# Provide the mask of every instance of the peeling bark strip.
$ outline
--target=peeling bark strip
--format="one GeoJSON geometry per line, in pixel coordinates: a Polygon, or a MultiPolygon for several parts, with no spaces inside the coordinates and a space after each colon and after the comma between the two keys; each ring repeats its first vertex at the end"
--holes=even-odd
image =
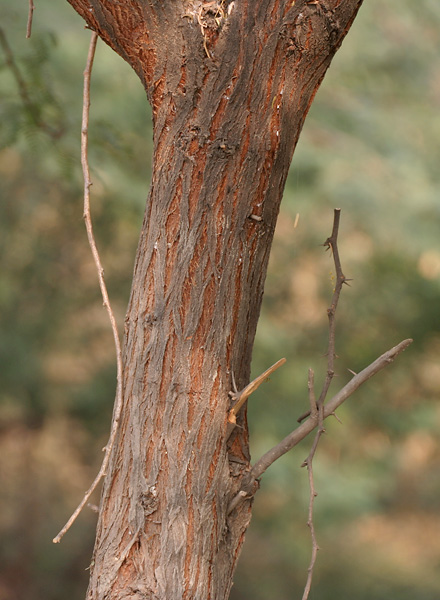
{"type": "Polygon", "coordinates": [[[199,0],[68,0],[89,25],[133,67],[143,83],[153,110],[154,132],[153,177],[138,249],[124,339],[124,400],[119,433],[105,479],[88,595],[88,599],[222,600],[228,598],[234,570],[251,514],[250,500],[228,515],[228,506],[249,470],[248,433],[243,409],[237,416],[238,425],[226,444],[232,372],[240,390],[249,382],[251,353],[260,307],[270,247],[290,161],[309,107],[329,65],[363,0],[260,0],[215,0],[207,3],[199,0]]]}

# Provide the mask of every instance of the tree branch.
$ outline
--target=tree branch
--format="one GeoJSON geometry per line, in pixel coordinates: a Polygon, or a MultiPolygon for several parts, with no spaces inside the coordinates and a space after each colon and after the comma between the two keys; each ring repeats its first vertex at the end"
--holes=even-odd
{"type": "MultiPolygon", "coordinates": [[[[246,479],[243,480],[242,490],[234,497],[229,506],[228,510],[229,514],[243,500],[251,495],[250,491],[255,489],[255,482],[275,461],[285,454],[299,443],[317,427],[319,419],[315,416],[311,416],[294,430],[280,442],[262,456],[252,468],[246,479]]],[[[370,378],[394,361],[396,357],[409,347],[413,340],[408,338],[383,354],[372,363],[356,375],[336,394],[323,406],[323,415],[324,419],[333,414],[340,405],[346,400],[364,383],[370,378]]]]}
{"type": "Polygon", "coordinates": [[[336,312],[343,284],[347,282],[342,270],[338,247],[338,238],[341,209],[335,209],[332,232],[330,237],[323,244],[327,249],[331,249],[336,273],[336,282],[330,307],[327,311],[329,322],[329,337],[327,355],[327,371],[322,390],[315,407],[314,376],[313,370],[309,369],[308,386],[311,418],[318,419],[318,428],[309,454],[302,465],[307,467],[310,491],[309,498],[308,520],[307,524],[311,531],[312,547],[312,553],[302,600],[307,600],[310,592],[314,568],[319,548],[316,536],[313,517],[314,503],[317,494],[314,483],[313,461],[321,436],[325,432],[323,407],[332,380],[334,376],[334,363],[336,356],[335,350],[336,312]]]}
{"type": "Polygon", "coordinates": [[[84,507],[105,473],[109,462],[111,451],[114,445],[119,423],[122,407],[122,357],[121,346],[116,321],[110,303],[104,277],[104,272],[94,236],[90,210],[90,188],[92,184],[88,163],[88,134],[90,99],[90,80],[98,35],[93,31],[90,43],[86,67],[84,73],[83,107],[81,137],[81,158],[84,180],[84,212],[83,216],[85,221],[88,239],[98,273],[99,283],[104,305],[108,313],[112,329],[116,353],[117,369],[117,382],[116,399],[110,435],[109,440],[105,448],[105,455],[100,469],[95,479],[78,506],[65,525],[53,540],[54,543],[59,543],[64,535],[72,525],[84,507]]]}
{"type": "Polygon", "coordinates": [[[330,249],[332,253],[336,272],[336,282],[330,307],[327,311],[329,323],[329,338],[327,354],[328,360],[327,372],[324,384],[318,402],[318,406],[324,403],[327,393],[334,375],[335,345],[335,320],[336,312],[342,287],[347,281],[342,271],[337,241],[339,231],[340,217],[341,209],[334,209],[334,221],[331,235],[323,244],[326,249],[330,249]]]}
{"type": "Polygon", "coordinates": [[[308,519],[307,524],[310,529],[312,542],[312,554],[308,570],[308,575],[303,595],[302,600],[307,600],[310,592],[314,568],[319,548],[317,541],[313,518],[314,502],[317,495],[314,483],[313,468],[313,459],[315,455],[321,435],[325,432],[323,425],[323,404],[320,404],[318,411],[316,404],[314,388],[314,373],[312,369],[309,369],[308,384],[309,398],[311,409],[311,414],[312,418],[318,418],[318,429],[312,447],[308,456],[302,465],[307,467],[309,482],[310,493],[309,500],[308,519]]]}
{"type": "MultiPolygon", "coordinates": [[[[241,489],[232,500],[228,508],[228,514],[247,497],[253,496],[258,488],[258,479],[274,462],[304,439],[313,429],[318,428],[310,453],[302,465],[307,466],[310,484],[310,495],[308,524],[311,530],[313,547],[307,582],[304,592],[303,600],[307,600],[310,589],[311,581],[318,548],[313,525],[313,506],[316,493],[314,486],[312,462],[321,436],[325,430],[323,425],[324,419],[331,415],[335,416],[335,410],[367,380],[393,361],[396,357],[412,343],[412,339],[405,340],[385,353],[349,381],[328,403],[324,404],[334,374],[335,346],[335,317],[342,286],[349,281],[344,275],[342,270],[337,243],[341,209],[335,209],[332,233],[323,245],[332,252],[336,273],[336,281],[331,304],[327,311],[329,322],[329,338],[327,356],[327,373],[320,396],[316,402],[314,387],[314,372],[309,368],[308,386],[310,410],[298,419],[299,423],[308,417],[309,418],[293,431],[274,447],[262,456],[243,479],[241,489]]],[[[231,394],[232,398],[238,400],[228,415],[229,436],[235,424],[235,416],[248,396],[259,386],[269,374],[284,363],[286,359],[281,359],[237,394],[231,394]]]]}
{"type": "MultiPolygon", "coordinates": [[[[336,316],[336,312],[343,284],[348,284],[349,279],[344,276],[341,265],[338,246],[338,238],[341,209],[338,208],[334,210],[334,218],[331,236],[324,242],[323,246],[331,250],[335,267],[336,275],[336,281],[330,306],[327,310],[329,325],[329,336],[327,354],[327,370],[325,379],[321,393],[317,402],[318,407],[324,403],[331,383],[334,376],[334,362],[336,357],[335,346],[336,316]]],[[[298,417],[298,422],[302,421],[312,413],[309,411],[298,417]]]]}
{"type": "Polygon", "coordinates": [[[33,13],[35,8],[33,0],[29,0],[28,20],[27,23],[26,37],[28,40],[31,36],[32,28],[33,13]]]}
{"type": "MultiPolygon", "coordinates": [[[[396,357],[412,344],[413,339],[406,339],[386,352],[355,376],[336,394],[324,405],[324,419],[333,414],[338,407],[346,400],[366,381],[394,361],[396,357]]],[[[318,425],[318,419],[310,416],[307,420],[295,429],[278,444],[262,456],[253,467],[251,471],[251,476],[255,479],[261,476],[271,464],[290,450],[306,437],[318,425]]]]}

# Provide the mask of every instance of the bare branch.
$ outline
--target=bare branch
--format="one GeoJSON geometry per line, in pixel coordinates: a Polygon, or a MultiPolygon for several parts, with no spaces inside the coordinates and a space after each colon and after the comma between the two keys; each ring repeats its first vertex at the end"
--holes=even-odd
{"type": "Polygon", "coordinates": [[[341,210],[335,208],[333,226],[331,236],[324,242],[324,246],[332,251],[336,274],[336,281],[330,308],[327,310],[329,322],[329,337],[327,355],[327,371],[320,397],[315,406],[314,377],[313,371],[309,369],[308,387],[309,391],[310,415],[313,419],[318,419],[318,428],[309,454],[302,466],[307,467],[310,488],[308,518],[307,523],[311,531],[312,547],[312,554],[308,570],[308,575],[302,600],[307,600],[309,596],[318,549],[313,517],[314,503],[317,493],[314,486],[313,465],[313,460],[322,434],[325,430],[323,424],[324,418],[323,407],[331,382],[334,376],[334,363],[336,355],[335,350],[336,312],[342,287],[346,280],[342,270],[337,241],[338,237],[341,210]]]}
{"type": "MultiPolygon", "coordinates": [[[[342,270],[337,241],[338,241],[341,208],[334,209],[334,218],[331,236],[324,242],[323,246],[332,251],[336,274],[336,280],[332,298],[331,304],[327,311],[329,323],[329,336],[327,354],[327,371],[322,390],[317,403],[318,406],[324,403],[331,383],[334,376],[334,363],[336,356],[335,348],[336,312],[343,284],[349,281],[344,275],[342,270]]],[[[298,418],[298,422],[301,422],[312,413],[308,411],[298,418]]]]}
{"type": "Polygon", "coordinates": [[[96,488],[106,471],[116,436],[122,408],[122,357],[121,346],[116,321],[110,303],[104,277],[104,272],[94,237],[90,211],[90,191],[91,183],[88,161],[88,134],[90,99],[90,80],[98,35],[93,31],[90,43],[86,67],[84,73],[83,107],[81,137],[81,158],[84,180],[84,216],[88,239],[98,274],[99,283],[104,305],[108,313],[111,324],[116,352],[117,370],[117,385],[115,407],[109,440],[105,448],[105,455],[100,469],[95,479],[78,506],[66,524],[53,540],[54,543],[59,543],[64,535],[72,525],[96,488]]]}
{"type": "Polygon", "coordinates": [[[324,403],[327,393],[334,375],[335,345],[335,320],[336,312],[342,287],[346,280],[342,270],[337,242],[338,237],[341,209],[334,209],[334,221],[331,235],[323,244],[326,248],[331,250],[333,257],[336,273],[336,281],[331,304],[327,311],[329,323],[329,338],[327,354],[328,365],[327,366],[327,372],[322,391],[318,400],[318,406],[324,403]]]}
{"type": "Polygon", "coordinates": [[[31,36],[32,27],[33,13],[35,8],[33,0],[29,0],[29,6],[28,17],[26,34],[26,38],[29,39],[31,36]]]}
{"type": "Polygon", "coordinates": [[[322,402],[316,406],[314,387],[314,374],[312,369],[309,369],[308,385],[309,395],[309,400],[311,408],[311,418],[318,419],[318,429],[316,433],[312,447],[308,456],[302,465],[307,467],[310,491],[309,498],[308,519],[307,524],[311,532],[312,546],[312,554],[308,570],[308,575],[303,594],[302,600],[307,600],[310,592],[314,568],[319,548],[317,541],[313,518],[314,502],[317,494],[314,483],[313,468],[313,461],[321,436],[325,431],[323,424],[324,418],[324,406],[322,402]]]}
{"type": "Polygon", "coordinates": [[[308,389],[310,408],[310,413],[313,418],[315,418],[318,416],[318,412],[314,387],[314,371],[309,367],[308,376],[308,389]]]}
{"type": "MultiPolygon", "coordinates": [[[[337,241],[338,239],[341,209],[334,209],[334,218],[331,236],[324,242],[323,246],[332,251],[336,274],[336,281],[331,303],[331,305],[327,310],[329,325],[329,337],[327,353],[327,371],[326,376],[321,393],[317,402],[318,406],[324,403],[331,383],[334,376],[334,363],[336,356],[335,348],[336,312],[343,284],[349,281],[344,275],[342,270],[337,241]]],[[[298,417],[298,422],[301,422],[312,413],[309,411],[298,417]]]]}
{"type": "MultiPolygon", "coordinates": [[[[309,526],[312,540],[312,554],[308,570],[308,575],[303,594],[302,600],[307,600],[310,592],[314,568],[319,548],[317,541],[313,518],[314,501],[317,495],[314,484],[313,469],[313,456],[310,454],[307,460],[307,466],[310,490],[310,494],[307,525],[309,526]]],[[[315,438],[313,455],[316,450],[321,434],[323,430],[319,429],[315,438]]]]}
{"type": "MultiPolygon", "coordinates": [[[[310,410],[298,419],[301,424],[273,448],[264,454],[253,467],[247,476],[243,478],[241,489],[232,500],[228,508],[228,514],[245,499],[253,496],[258,488],[258,478],[279,458],[290,450],[306,437],[314,429],[318,427],[310,453],[302,465],[307,467],[309,476],[310,488],[309,515],[308,524],[311,530],[313,548],[303,600],[308,598],[318,548],[313,523],[313,508],[316,491],[314,487],[312,462],[321,436],[325,430],[323,425],[324,419],[331,415],[336,417],[335,410],[363,383],[393,361],[396,357],[412,343],[411,339],[405,340],[384,354],[358,374],[353,373],[354,377],[328,402],[324,404],[334,374],[335,346],[335,317],[341,291],[343,284],[348,282],[342,270],[337,243],[341,209],[335,209],[332,233],[323,245],[332,251],[336,274],[336,281],[331,303],[327,311],[329,320],[329,339],[327,357],[327,373],[319,399],[316,402],[314,387],[314,372],[309,368],[308,381],[308,387],[310,410]]],[[[235,415],[231,414],[230,422],[235,423],[235,415]]],[[[280,361],[267,371],[272,371],[280,361]]],[[[265,376],[267,372],[255,380],[256,381],[265,376]]],[[[248,389],[244,388],[239,397],[248,389]]],[[[253,386],[253,382],[246,387],[253,386]]]]}
{"type": "MultiPolygon", "coordinates": [[[[313,461],[321,437],[324,432],[324,419],[332,414],[337,418],[335,411],[359,386],[391,362],[401,352],[409,346],[412,340],[405,340],[384,354],[371,364],[359,374],[352,372],[354,376],[348,384],[325,405],[325,401],[334,375],[335,347],[335,316],[343,284],[347,282],[342,270],[337,243],[341,209],[335,209],[332,233],[323,245],[332,251],[336,274],[336,280],[332,298],[331,305],[327,310],[329,322],[329,337],[327,355],[327,371],[320,397],[316,400],[314,385],[314,372],[310,368],[308,374],[308,391],[310,410],[298,419],[300,423],[307,417],[309,418],[293,431],[287,437],[261,457],[251,470],[249,474],[243,478],[240,490],[233,498],[228,507],[228,515],[247,498],[251,498],[259,488],[259,478],[267,469],[270,465],[304,439],[313,429],[317,429],[310,452],[302,465],[307,467],[310,492],[307,524],[311,533],[312,549],[307,578],[303,593],[302,600],[308,600],[312,584],[313,574],[319,548],[314,523],[314,504],[317,493],[314,482],[313,461]]],[[[231,408],[229,421],[235,424],[235,414],[231,408]]]]}
{"type": "MultiPolygon", "coordinates": [[[[356,375],[336,394],[324,405],[323,412],[324,419],[333,414],[340,405],[347,399],[364,383],[370,378],[394,361],[396,357],[412,344],[413,339],[406,339],[386,352],[356,375]]],[[[279,458],[285,454],[305,438],[318,424],[318,418],[311,416],[294,430],[279,443],[267,452],[261,457],[250,471],[249,476],[244,484],[247,488],[251,488],[251,484],[256,480],[279,458]]],[[[231,503],[230,508],[235,501],[235,497],[231,503]]],[[[239,503],[235,503],[235,507],[239,503]]]]}
{"type": "MultiPolygon", "coordinates": [[[[413,339],[406,339],[386,352],[355,376],[336,394],[324,405],[324,419],[333,414],[338,407],[347,399],[366,381],[394,361],[396,357],[412,344],[413,339]]],[[[254,478],[260,477],[272,463],[287,452],[301,441],[317,426],[318,422],[316,418],[309,417],[303,424],[299,426],[287,436],[278,444],[264,455],[254,466],[251,472],[254,478]]]]}

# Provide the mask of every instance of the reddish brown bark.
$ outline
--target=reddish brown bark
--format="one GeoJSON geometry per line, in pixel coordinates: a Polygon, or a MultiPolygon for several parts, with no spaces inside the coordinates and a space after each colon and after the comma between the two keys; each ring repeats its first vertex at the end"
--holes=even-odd
{"type": "Polygon", "coordinates": [[[253,341],[259,313],[269,253],[282,194],[292,154],[310,104],[332,58],[353,21],[362,0],[288,0],[215,2],[156,0],[68,0],[109,45],[133,66],[143,83],[153,108],[154,132],[153,177],[136,259],[132,292],[126,322],[124,349],[124,406],[118,438],[104,484],[88,597],[93,600],[131,598],[220,600],[228,597],[237,559],[251,515],[251,499],[228,515],[228,505],[249,469],[248,436],[244,411],[238,416],[238,426],[228,441],[226,433],[232,372],[240,389],[248,382],[253,341]]]}

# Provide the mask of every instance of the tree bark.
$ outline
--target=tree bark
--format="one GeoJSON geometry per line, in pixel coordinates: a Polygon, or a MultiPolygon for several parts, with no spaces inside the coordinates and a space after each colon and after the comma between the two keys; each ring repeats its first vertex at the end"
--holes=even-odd
{"type": "Polygon", "coordinates": [[[89,599],[223,600],[229,597],[234,569],[251,516],[252,495],[229,515],[228,505],[250,468],[245,409],[239,413],[237,428],[227,438],[227,419],[233,374],[240,390],[249,381],[251,356],[272,237],[291,158],[309,107],[329,65],[357,13],[362,0],[270,0],[254,2],[247,0],[209,2],[160,0],[68,0],[100,36],[134,68],[146,90],[153,112],[154,152],[152,181],[136,258],[131,296],[125,324],[123,393],[124,399],[120,428],[104,483],[88,595],[89,599]]]}

